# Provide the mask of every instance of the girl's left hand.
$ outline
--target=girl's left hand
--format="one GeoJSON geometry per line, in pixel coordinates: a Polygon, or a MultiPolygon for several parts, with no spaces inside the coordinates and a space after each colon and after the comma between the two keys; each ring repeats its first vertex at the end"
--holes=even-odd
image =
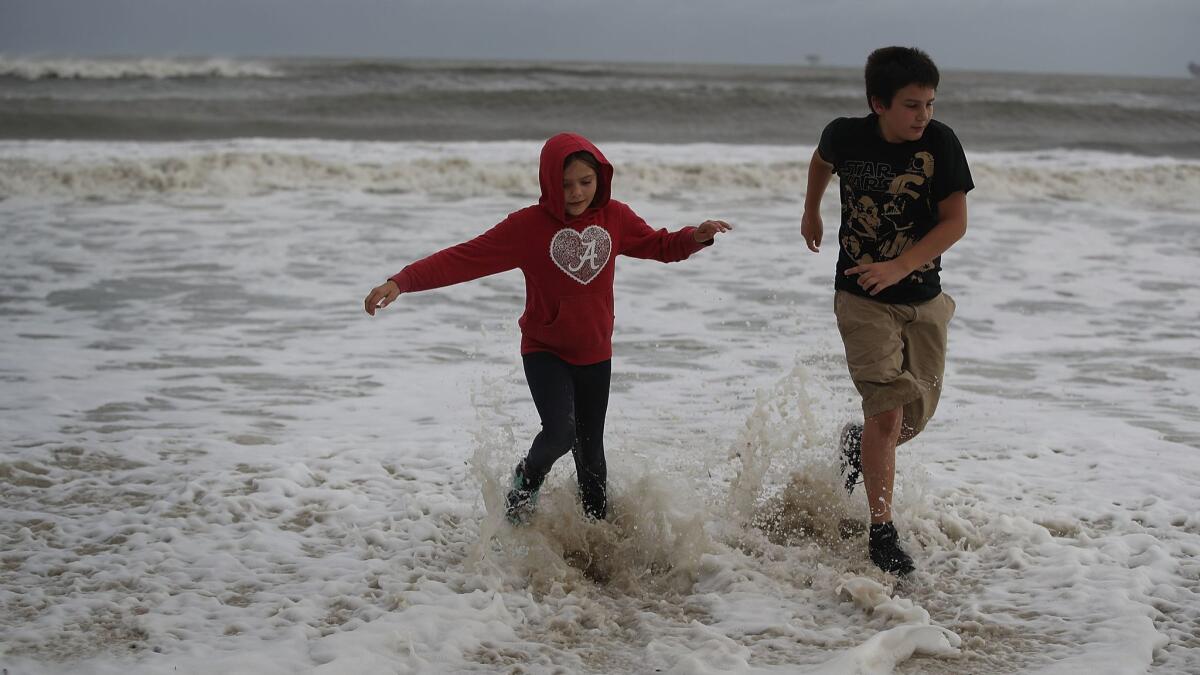
{"type": "Polygon", "coordinates": [[[734,227],[725,221],[715,220],[706,220],[697,227],[694,231],[694,238],[697,243],[704,243],[713,240],[716,234],[723,232],[731,231],[734,227]]]}
{"type": "Polygon", "coordinates": [[[908,275],[911,271],[895,260],[884,261],[884,262],[864,264],[849,268],[843,273],[847,276],[858,275],[857,284],[873,296],[898,282],[908,275]]]}

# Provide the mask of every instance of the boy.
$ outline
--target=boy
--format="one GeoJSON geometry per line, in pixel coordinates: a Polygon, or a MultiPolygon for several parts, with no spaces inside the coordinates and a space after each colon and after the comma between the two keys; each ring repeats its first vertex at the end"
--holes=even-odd
{"type": "Polygon", "coordinates": [[[818,252],[823,232],[819,203],[833,173],[840,175],[841,205],[840,247],[835,284],[835,313],[853,383],[861,395],[864,424],[850,423],[842,429],[840,444],[841,463],[847,491],[852,491],[862,472],[870,510],[869,554],[874,564],[887,572],[903,576],[914,569],[912,560],[899,545],[891,511],[896,446],[914,438],[933,414],[939,398],[944,365],[947,325],[954,312],[954,300],[940,290],[940,256],[965,234],[967,223],[966,193],[974,187],[962,147],[950,128],[931,118],[939,74],[928,54],[916,48],[884,47],[870,54],[865,69],[866,92],[871,114],[861,118],[837,118],[825,128],[810,164],[801,232],[810,251],[818,252]]]}

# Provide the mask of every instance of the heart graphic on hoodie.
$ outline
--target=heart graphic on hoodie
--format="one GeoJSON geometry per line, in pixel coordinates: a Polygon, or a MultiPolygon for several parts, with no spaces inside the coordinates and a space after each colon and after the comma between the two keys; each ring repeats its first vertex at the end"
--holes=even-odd
{"type": "Polygon", "coordinates": [[[611,238],[606,230],[594,224],[579,232],[566,228],[558,231],[552,239],[550,247],[550,256],[554,263],[564,272],[582,284],[587,284],[596,277],[608,262],[612,248],[611,238]]]}

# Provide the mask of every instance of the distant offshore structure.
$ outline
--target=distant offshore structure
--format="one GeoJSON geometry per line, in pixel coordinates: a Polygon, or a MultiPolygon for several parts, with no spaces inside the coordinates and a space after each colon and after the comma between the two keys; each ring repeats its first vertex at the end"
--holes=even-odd
{"type": "Polygon", "coordinates": [[[1193,62],[1189,62],[1188,67],[1191,74],[1196,77],[1200,78],[1200,64],[1193,62]]]}
{"type": "MultiPolygon", "coordinates": [[[[821,58],[819,54],[810,53],[805,55],[805,59],[806,63],[810,66],[816,66],[820,64],[821,58]]],[[[1189,64],[1194,66],[1196,64],[1189,64]]]]}

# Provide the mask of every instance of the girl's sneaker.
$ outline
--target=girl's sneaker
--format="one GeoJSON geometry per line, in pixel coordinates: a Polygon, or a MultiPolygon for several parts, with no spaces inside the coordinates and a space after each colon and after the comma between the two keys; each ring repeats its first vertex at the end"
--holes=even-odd
{"type": "Polygon", "coordinates": [[[537,503],[539,488],[532,487],[525,474],[525,464],[523,459],[514,470],[511,488],[507,495],[506,502],[506,517],[511,524],[516,525],[524,524],[532,515],[537,503]]]}

